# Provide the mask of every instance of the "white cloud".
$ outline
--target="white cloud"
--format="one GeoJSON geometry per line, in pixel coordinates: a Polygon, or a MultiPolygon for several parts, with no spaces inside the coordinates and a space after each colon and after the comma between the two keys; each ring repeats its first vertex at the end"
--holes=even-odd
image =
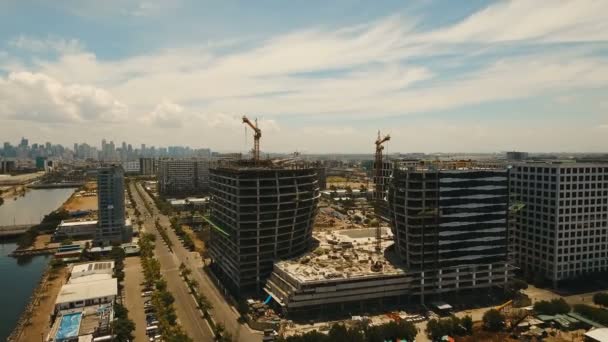
{"type": "Polygon", "coordinates": [[[514,0],[516,1],[501,1],[473,14],[461,22],[446,28],[430,32],[418,38],[422,40],[452,43],[475,42],[499,42],[536,39],[541,41],[554,42],[571,42],[604,41],[608,40],[608,21],[605,16],[608,11],[608,1],[573,1],[565,0],[543,1],[514,0]]]}
{"type": "Polygon", "coordinates": [[[105,90],[91,86],[76,84],[64,84],[44,74],[24,72],[10,73],[6,78],[0,78],[0,117],[7,119],[24,120],[29,120],[41,122],[110,122],[119,121],[123,119],[127,112],[126,106],[114,98],[105,90]]]}
{"type": "Polygon", "coordinates": [[[181,106],[168,100],[164,100],[158,104],[148,117],[144,117],[143,121],[148,123],[154,125],[164,128],[178,128],[182,127],[183,121],[187,119],[184,114],[184,108],[181,106]]]}
{"type": "MultiPolygon", "coordinates": [[[[34,50],[53,49],[61,52],[56,59],[38,57],[30,64],[20,63],[10,56],[0,56],[0,69],[36,76],[44,86],[24,86],[8,78],[0,84],[1,115],[14,117],[16,112],[49,113],[24,115],[23,120],[50,116],[65,120],[87,120],[74,97],[61,94],[83,93],[101,106],[95,113],[124,114],[129,106],[131,122],[147,123],[150,134],[165,127],[181,127],[179,138],[203,136],[226,146],[236,146],[229,137],[243,132],[242,115],[259,116],[264,135],[264,146],[296,150],[295,142],[311,146],[340,140],[341,148],[350,149],[360,132],[351,126],[334,124],[320,125],[325,116],[340,116],[346,123],[349,118],[370,119],[452,109],[475,104],[545,95],[568,94],[571,90],[608,87],[608,61],[585,42],[608,40],[608,21],[604,20],[606,2],[569,2],[556,0],[543,2],[523,1],[501,2],[490,6],[453,25],[422,32],[416,26],[416,21],[403,16],[393,16],[365,24],[333,29],[314,27],[272,36],[262,41],[252,41],[223,50],[222,44],[196,44],[162,49],[135,56],[106,60],[76,44],[74,48],[66,40],[57,40],[53,43],[25,39],[13,41],[13,45],[34,50]],[[286,134],[284,119],[292,115],[311,118],[297,130],[305,139],[286,134]],[[500,57],[508,47],[523,48],[512,57],[500,57]],[[567,48],[553,49],[555,42],[583,42],[567,48]],[[530,52],[525,48],[538,44],[547,46],[544,53],[530,52]],[[7,85],[9,81],[20,85],[9,93],[7,85]],[[445,74],[451,68],[458,69],[458,74],[445,74]],[[57,109],[73,103],[73,110],[57,109]],[[87,90],[72,84],[89,84],[87,90]],[[476,63],[467,64],[472,55],[476,63]],[[456,59],[458,63],[445,67],[456,59]]],[[[465,140],[477,143],[493,137],[493,127],[474,126],[465,140]]],[[[147,15],[159,9],[156,2],[150,5],[131,2],[123,9],[132,15],[147,15]]],[[[461,128],[452,130],[444,124],[441,131],[448,135],[462,134],[461,128]]],[[[556,98],[569,106],[566,98],[556,98]]],[[[362,143],[361,148],[369,148],[368,143],[362,143]]],[[[370,127],[372,138],[376,128],[370,127]]]]}

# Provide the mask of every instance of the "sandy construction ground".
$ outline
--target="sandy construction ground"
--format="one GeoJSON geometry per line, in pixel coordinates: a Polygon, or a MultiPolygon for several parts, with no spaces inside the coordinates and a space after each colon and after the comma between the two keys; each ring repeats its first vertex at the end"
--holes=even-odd
{"type": "Polygon", "coordinates": [[[93,210],[93,211],[97,210],[98,205],[97,202],[97,196],[90,196],[86,197],[73,195],[63,206],[67,211],[86,210],[93,210]]]}
{"type": "Polygon", "coordinates": [[[26,324],[22,334],[18,340],[20,342],[37,342],[41,341],[41,336],[46,337],[50,330],[50,315],[53,311],[56,298],[63,284],[65,284],[68,271],[68,267],[63,267],[51,275],[45,283],[37,291],[37,295],[39,300],[32,311],[32,315],[28,323],[26,324]]]}

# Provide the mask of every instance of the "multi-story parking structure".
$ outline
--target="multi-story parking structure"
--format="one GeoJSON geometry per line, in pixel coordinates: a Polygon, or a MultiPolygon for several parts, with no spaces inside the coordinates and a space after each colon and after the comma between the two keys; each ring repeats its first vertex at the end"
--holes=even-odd
{"type": "Polygon", "coordinates": [[[210,251],[213,268],[233,291],[240,293],[260,291],[273,266],[275,261],[296,256],[310,249],[312,242],[312,228],[317,209],[319,194],[315,169],[310,168],[292,169],[250,165],[243,163],[212,168],[210,172],[211,199],[210,204],[210,222],[212,226],[210,241],[210,251]]]}
{"type": "Polygon", "coordinates": [[[514,164],[511,171],[510,184],[513,199],[522,205],[522,209],[513,214],[511,239],[515,260],[522,271],[532,279],[542,277],[552,282],[553,286],[558,286],[558,281],[580,276],[587,273],[608,271],[608,163],[592,163],[554,162],[526,162],[514,164]]]}

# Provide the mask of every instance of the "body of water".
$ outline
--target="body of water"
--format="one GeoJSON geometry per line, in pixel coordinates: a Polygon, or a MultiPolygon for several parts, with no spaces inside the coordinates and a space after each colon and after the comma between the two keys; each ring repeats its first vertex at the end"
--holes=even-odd
{"type": "Polygon", "coordinates": [[[33,224],[39,224],[42,218],[46,215],[60,207],[71,195],[76,190],[73,188],[64,188],[60,189],[33,189],[26,192],[25,196],[20,196],[16,199],[12,198],[6,198],[4,204],[0,206],[0,226],[10,225],[33,224]]]}
{"type": "Polygon", "coordinates": [[[0,242],[0,280],[0,303],[2,303],[2,310],[0,310],[0,341],[5,341],[15,326],[21,314],[25,308],[33,292],[41,278],[43,272],[50,259],[50,256],[38,256],[16,259],[7,255],[17,248],[16,243],[4,242],[0,242]]]}
{"type": "MultiPolygon", "coordinates": [[[[17,259],[7,256],[18,247],[14,242],[0,241],[0,289],[0,302],[2,306],[0,313],[0,341],[4,341],[12,331],[40,280],[43,272],[50,259],[50,256],[36,256],[17,259]]],[[[38,224],[44,216],[60,207],[71,195],[75,191],[74,187],[65,189],[33,189],[26,192],[25,196],[5,199],[4,204],[0,206],[0,226],[16,224],[38,224]]]]}

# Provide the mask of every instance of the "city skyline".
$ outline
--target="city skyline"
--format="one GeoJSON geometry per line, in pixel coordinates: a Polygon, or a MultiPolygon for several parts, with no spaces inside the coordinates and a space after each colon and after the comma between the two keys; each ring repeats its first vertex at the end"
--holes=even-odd
{"type": "Polygon", "coordinates": [[[185,1],[72,2],[32,6],[17,1],[1,4],[0,19],[7,24],[0,31],[0,136],[13,142],[26,133],[40,141],[53,141],[69,146],[75,141],[97,143],[103,138],[140,144],[205,146],[217,151],[249,151],[252,138],[240,121],[242,114],[259,118],[263,133],[261,150],[276,152],[331,153],[362,153],[373,150],[373,140],[378,129],[393,136],[387,150],[405,152],[461,151],[482,152],[513,150],[560,152],[603,152],[608,141],[608,104],[604,97],[608,84],[606,2],[480,2],[455,5],[436,1],[361,3],[340,1],[330,4],[239,3],[214,5],[185,1]],[[172,22],[161,30],[158,23],[172,22]]]}

